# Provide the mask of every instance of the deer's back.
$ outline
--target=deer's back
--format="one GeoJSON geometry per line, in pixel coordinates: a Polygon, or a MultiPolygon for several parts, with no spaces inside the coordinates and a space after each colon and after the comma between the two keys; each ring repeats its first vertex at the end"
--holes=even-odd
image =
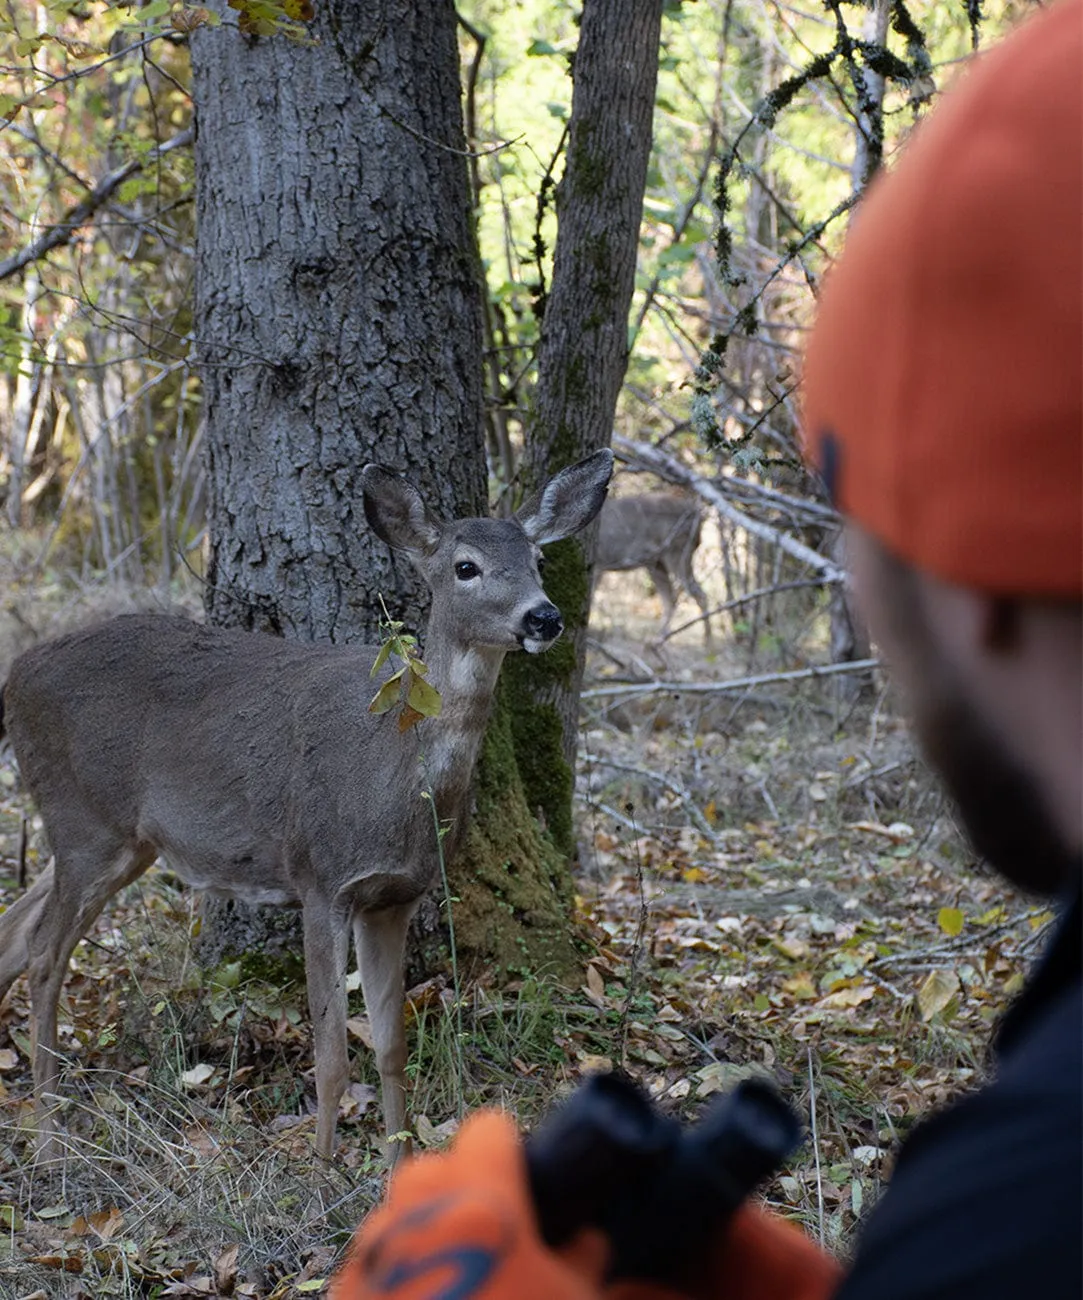
{"type": "Polygon", "coordinates": [[[596,564],[600,570],[621,570],[651,565],[667,559],[672,567],[689,558],[698,546],[702,521],[699,508],[694,497],[675,491],[656,491],[606,500],[601,512],[596,564]]]}
{"type": "MultiPolygon", "coordinates": [[[[400,863],[417,832],[389,828],[385,800],[395,797],[417,807],[411,788],[418,783],[416,739],[398,735],[393,717],[370,715],[372,649],[301,644],[260,634],[210,628],[182,618],[132,614],[33,648],[15,661],[4,690],[4,721],[28,788],[40,809],[51,839],[78,845],[93,836],[154,845],[188,881],[259,901],[294,902],[314,871],[374,871],[393,854],[400,863]]],[[[416,866],[420,876],[432,869],[427,861],[416,866]]]]}

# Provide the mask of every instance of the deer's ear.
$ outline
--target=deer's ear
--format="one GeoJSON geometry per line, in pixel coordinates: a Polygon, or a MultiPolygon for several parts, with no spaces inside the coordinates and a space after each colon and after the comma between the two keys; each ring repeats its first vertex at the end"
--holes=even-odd
{"type": "Polygon", "coordinates": [[[516,514],[528,538],[537,545],[543,545],[569,536],[579,531],[592,521],[602,506],[613,469],[613,453],[608,449],[604,449],[562,470],[546,482],[538,494],[516,514]]]}
{"type": "Polygon", "coordinates": [[[367,464],[362,471],[361,477],[365,515],[370,527],[389,547],[428,555],[436,548],[440,537],[440,523],[430,514],[418,490],[402,476],[377,464],[367,464]]]}

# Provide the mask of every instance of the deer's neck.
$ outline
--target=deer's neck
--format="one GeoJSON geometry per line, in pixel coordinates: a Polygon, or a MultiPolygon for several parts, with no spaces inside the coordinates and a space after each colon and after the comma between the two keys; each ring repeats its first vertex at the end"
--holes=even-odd
{"type": "Polygon", "coordinates": [[[466,649],[449,647],[437,640],[426,646],[425,660],[429,667],[429,679],[440,693],[442,704],[440,716],[426,726],[423,741],[427,781],[433,792],[440,818],[462,823],[461,811],[470,787],[474,767],[487,722],[504,652],[474,648],[466,649]]]}

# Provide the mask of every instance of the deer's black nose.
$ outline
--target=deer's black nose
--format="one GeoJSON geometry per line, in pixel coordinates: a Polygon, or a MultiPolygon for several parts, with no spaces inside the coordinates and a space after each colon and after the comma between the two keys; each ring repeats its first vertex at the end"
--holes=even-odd
{"type": "Polygon", "coordinates": [[[551,641],[560,635],[563,630],[563,623],[558,609],[551,602],[544,602],[528,612],[524,619],[524,634],[529,638],[541,641],[551,641]]]}

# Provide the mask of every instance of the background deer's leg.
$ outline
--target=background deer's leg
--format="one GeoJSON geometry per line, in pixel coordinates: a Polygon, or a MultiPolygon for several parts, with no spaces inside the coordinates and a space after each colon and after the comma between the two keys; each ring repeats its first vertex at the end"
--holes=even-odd
{"type": "MultiPolygon", "coordinates": [[[[418,902],[354,914],[354,932],[363,994],[370,1023],[377,1065],[380,1074],[385,1125],[388,1138],[406,1129],[406,1066],[407,1054],[404,1015],[404,979],[403,964],[406,933],[418,902]]],[[[389,1143],[389,1158],[392,1164],[409,1152],[409,1144],[404,1142],[389,1143]]]]}
{"type": "Polygon", "coordinates": [[[304,949],[307,991],[313,1034],[313,1046],[317,1096],[317,1123],[316,1154],[328,1161],[333,1153],[338,1106],[349,1079],[346,1021],[347,999],[345,983],[349,948],[349,919],[341,908],[323,899],[310,896],[305,898],[303,906],[304,949]]]}
{"type": "Polygon", "coordinates": [[[57,1157],[53,1095],[57,1091],[59,1064],[57,1049],[57,1010],[59,997],[72,952],[111,896],[145,871],[155,858],[154,849],[96,843],[90,838],[76,850],[58,850],[54,858],[52,888],[41,904],[34,928],[27,936],[29,959],[27,971],[32,1010],[33,1070],[38,1116],[38,1155],[43,1161],[57,1157]]]}
{"type": "Polygon", "coordinates": [[[703,616],[704,640],[708,646],[712,644],[712,633],[709,616],[710,604],[706,593],[694,575],[691,564],[691,556],[689,558],[682,576],[682,581],[685,588],[695,601],[703,616]]]}
{"type": "Polygon", "coordinates": [[[669,573],[663,562],[657,562],[648,566],[648,571],[657,591],[663,606],[663,619],[658,641],[664,641],[669,632],[676,606],[676,593],[669,573]]]}

